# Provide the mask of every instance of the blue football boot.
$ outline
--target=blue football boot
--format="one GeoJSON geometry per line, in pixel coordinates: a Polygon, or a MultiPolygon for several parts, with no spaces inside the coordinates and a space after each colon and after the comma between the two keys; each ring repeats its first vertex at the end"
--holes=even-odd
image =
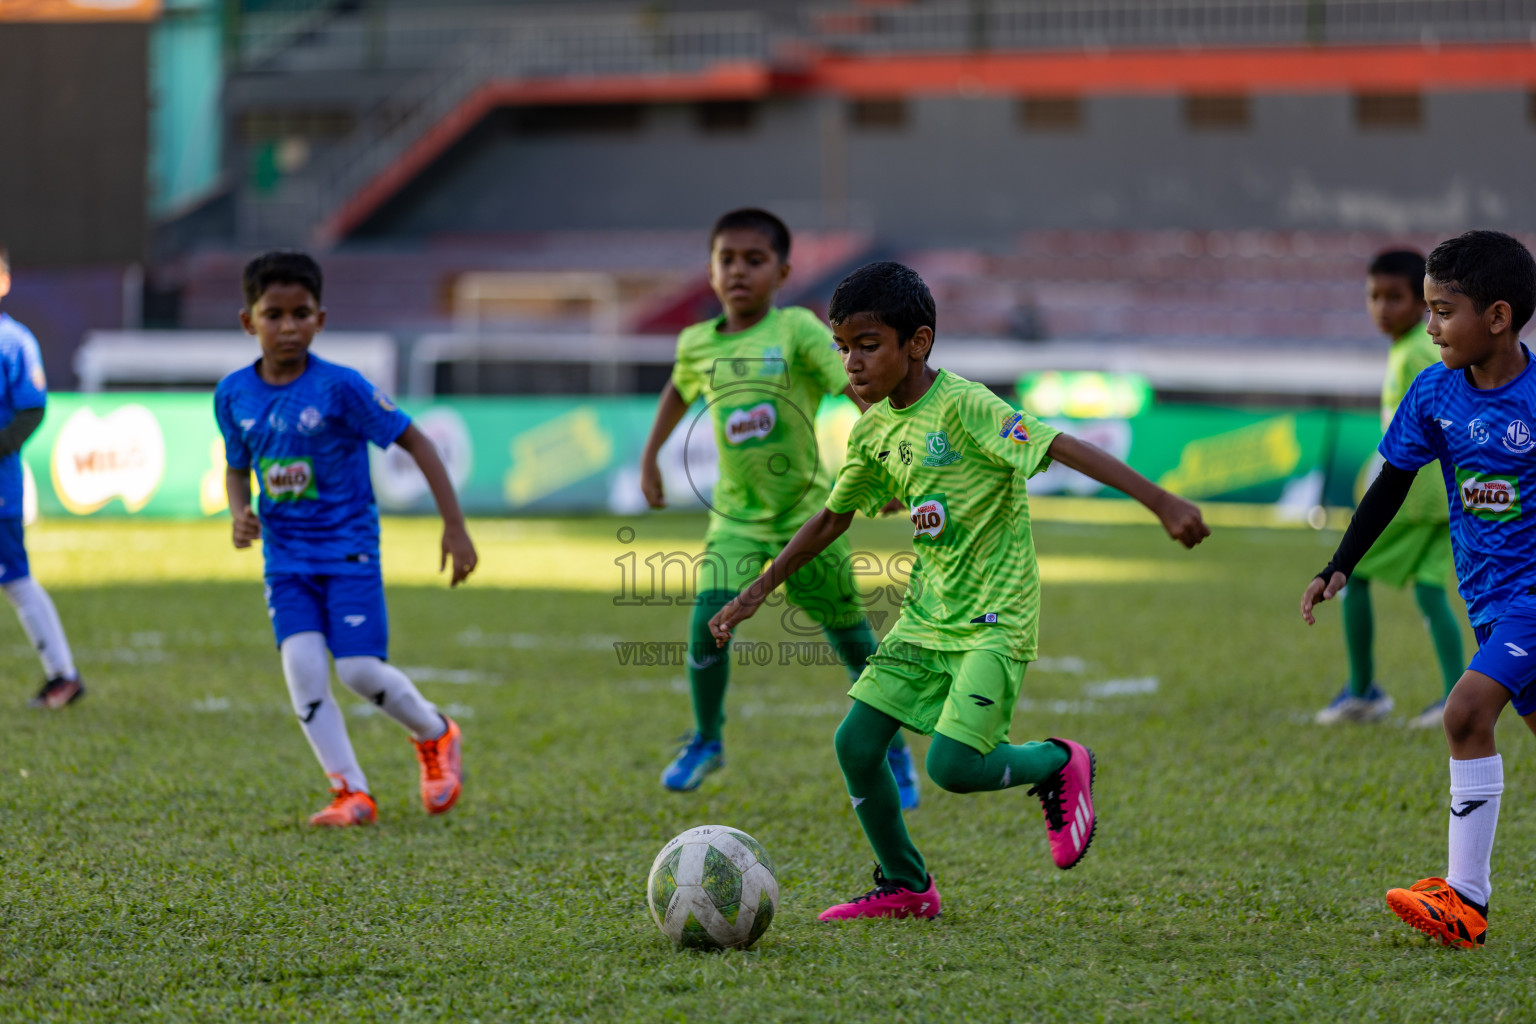
{"type": "Polygon", "coordinates": [[[1314,715],[1314,721],[1320,725],[1330,725],[1345,722],[1368,724],[1382,721],[1393,709],[1394,705],[1392,698],[1383,692],[1374,681],[1363,695],[1356,696],[1352,694],[1347,683],[1335,698],[1326,706],[1314,715]]]}
{"type": "Polygon", "coordinates": [[[662,786],[673,792],[690,792],[698,788],[706,776],[724,766],[723,745],[721,740],[704,741],[696,732],[686,737],[683,745],[675,758],[661,774],[662,786]]]}
{"type": "Polygon", "coordinates": [[[910,745],[904,745],[899,749],[887,749],[887,761],[896,780],[902,810],[907,811],[916,809],[920,802],[919,777],[913,761],[910,745]]]}

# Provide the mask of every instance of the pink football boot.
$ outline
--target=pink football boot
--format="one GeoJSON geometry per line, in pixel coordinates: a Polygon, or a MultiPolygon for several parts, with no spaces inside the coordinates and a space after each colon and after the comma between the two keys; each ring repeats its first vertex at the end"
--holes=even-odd
{"type": "Polygon", "coordinates": [[[928,888],[922,893],[898,886],[886,880],[882,870],[878,867],[874,871],[875,888],[849,902],[832,906],[819,915],[819,921],[829,921],[868,917],[879,918],[899,918],[914,917],[931,919],[939,916],[941,908],[939,895],[932,875],[928,875],[928,888]]]}
{"type": "Polygon", "coordinates": [[[1087,852],[1096,828],[1096,817],[1093,805],[1092,787],[1096,771],[1096,760],[1091,750],[1073,741],[1052,738],[1048,741],[1056,744],[1068,753],[1068,761],[1059,772],[1027,791],[1039,797],[1046,823],[1051,852],[1056,866],[1064,870],[1074,867],[1087,852]]]}

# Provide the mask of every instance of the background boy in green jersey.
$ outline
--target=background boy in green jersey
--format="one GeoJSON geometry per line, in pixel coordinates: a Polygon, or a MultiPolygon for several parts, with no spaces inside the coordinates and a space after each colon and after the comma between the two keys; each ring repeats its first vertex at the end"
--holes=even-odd
{"type": "MultiPolygon", "coordinates": [[[[724,701],[729,677],[729,653],[718,649],[708,627],[709,619],[755,576],[824,500],[829,484],[820,462],[813,421],[825,395],[846,394],[865,407],[850,388],[827,329],[808,309],[774,307],[774,296],[789,276],[790,232],[779,218],[761,209],[741,209],[722,216],[711,231],[710,281],[723,310],[721,317],[689,327],[679,335],[674,373],[663,391],[641,464],[641,487],[651,508],[666,507],[657,454],[696,398],[704,397],[714,428],[719,457],[719,477],[713,491],[705,557],[699,568],[688,665],[697,728],[662,775],[663,786],[674,791],[691,791],[723,764],[724,701]]],[[[822,628],[855,679],[878,643],[867,622],[844,543],[798,571],[788,582],[788,598],[822,628]]],[[[898,733],[889,738],[888,759],[901,787],[902,804],[910,809],[918,803],[917,777],[907,745],[898,733]]]]}
{"type": "MultiPolygon", "coordinates": [[[[1446,582],[1452,571],[1453,560],[1447,503],[1438,462],[1420,469],[1402,508],[1357,567],[1341,599],[1343,627],[1349,663],[1349,679],[1338,695],[1314,716],[1318,724],[1380,721],[1392,710],[1393,701],[1374,680],[1373,623],[1370,580],[1396,588],[1413,580],[1415,597],[1434,643],[1444,692],[1409,723],[1416,727],[1440,727],[1446,698],[1464,666],[1461,630],[1447,599],[1446,582]]],[[[1377,255],[1368,268],[1367,307],[1378,328],[1392,341],[1382,391],[1382,426],[1385,431],[1414,378],[1424,369],[1440,362],[1439,350],[1425,329],[1424,259],[1418,252],[1394,249],[1377,255]]]]}
{"type": "Polygon", "coordinates": [[[1170,535],[1191,548],[1209,535],[1196,506],[1152,484],[1119,460],[1015,410],[985,387],[927,365],[937,318],[933,298],[918,274],[898,263],[866,265],[843,281],[833,296],[829,316],[853,391],[872,405],[851,431],[846,462],[824,509],[809,519],[763,574],[715,616],[709,625],[720,644],[798,567],[820,556],[846,531],[856,510],[874,513],[894,496],[910,506],[917,561],[899,617],[849,694],[855,703],[836,733],[835,748],[858,819],[879,861],[872,891],[822,912],[822,921],[855,917],[935,917],[941,909],[936,884],[907,833],[883,751],[902,725],[933,736],[926,763],[930,779],[949,792],[992,791],[1027,784],[1042,803],[1054,863],[1071,869],[1087,851],[1096,825],[1092,801],[1093,753],[1081,744],[1059,739],[1011,745],[1007,734],[1027,663],[1036,657],[1039,584],[1025,480],[1056,460],[1142,502],[1157,515],[1170,535]]]}

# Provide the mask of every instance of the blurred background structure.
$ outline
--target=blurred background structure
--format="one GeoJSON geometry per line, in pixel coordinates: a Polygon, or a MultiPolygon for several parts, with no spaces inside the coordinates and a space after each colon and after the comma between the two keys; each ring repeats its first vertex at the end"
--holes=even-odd
{"type": "Polygon", "coordinates": [[[410,3],[403,0],[0,0],[0,126],[10,144],[0,225],[17,269],[9,310],[39,334],[55,387],[203,387],[249,354],[232,329],[242,261],[265,246],[306,246],[323,258],[333,330],[357,331],[407,395],[654,394],[665,379],[675,330],[715,311],[704,277],[707,225],[732,206],[767,205],[796,229],[795,274],[782,300],[821,309],[840,275],[871,258],[901,258],[926,276],[940,304],[939,349],[955,368],[1010,394],[1021,375],[1051,369],[1142,373],[1159,398],[1371,407],[1384,347],[1363,312],[1363,264],[1383,246],[1428,246],[1469,226],[1496,227],[1536,240],[1536,0],[592,0],[410,3]],[[145,370],[144,352],[163,352],[164,374],[145,370]]]}
{"type": "Polygon", "coordinates": [[[779,210],[799,232],[798,273],[788,301],[818,302],[847,267],[877,255],[910,260],[937,288],[945,337],[1352,345],[1375,343],[1359,312],[1358,263],[1386,243],[1426,244],[1475,224],[1536,231],[1536,0],[939,0],[907,2],[405,2],[401,0],[185,0],[108,4],[83,0],[8,0],[0,19],[1,125],[13,146],[0,225],[19,269],[13,309],[42,335],[56,382],[71,379],[73,350],[91,327],[228,328],[238,263],[261,246],[323,248],[340,323],[413,340],[463,324],[460,277],[499,270],[521,297],[483,306],[476,323],[579,330],[596,316],[620,334],[664,334],[709,312],[700,233],[721,210],[751,202],[779,210]],[[597,273],[613,279],[605,298],[515,288],[512,276],[597,273]]]}

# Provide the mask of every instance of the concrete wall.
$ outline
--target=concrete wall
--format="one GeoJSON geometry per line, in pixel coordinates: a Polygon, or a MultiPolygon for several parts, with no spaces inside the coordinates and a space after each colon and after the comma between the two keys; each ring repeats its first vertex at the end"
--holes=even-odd
{"type": "Polygon", "coordinates": [[[0,135],[6,150],[0,167],[0,234],[18,263],[35,267],[130,263],[143,257],[146,241],[146,183],[148,95],[148,26],[144,24],[10,24],[0,27],[0,135]]]}
{"type": "Polygon", "coordinates": [[[802,227],[867,226],[897,245],[996,244],[1027,228],[1299,228],[1450,232],[1473,225],[1536,230],[1536,130],[1527,93],[1511,92],[1426,94],[1421,125],[1407,130],[1365,130],[1355,124],[1353,97],[1341,94],[1256,96],[1246,130],[1198,131],[1185,124],[1181,97],[1102,97],[1083,100],[1081,127],[1065,135],[1027,131],[1011,97],[913,99],[900,129],[862,129],[851,124],[844,100],[808,95],[764,102],[752,127],[743,133],[704,134],[690,105],[648,107],[628,130],[528,132],[525,118],[507,111],[485,122],[431,171],[374,217],[360,234],[373,239],[420,237],[430,233],[696,227],[734,204],[772,205],[802,227]]]}

